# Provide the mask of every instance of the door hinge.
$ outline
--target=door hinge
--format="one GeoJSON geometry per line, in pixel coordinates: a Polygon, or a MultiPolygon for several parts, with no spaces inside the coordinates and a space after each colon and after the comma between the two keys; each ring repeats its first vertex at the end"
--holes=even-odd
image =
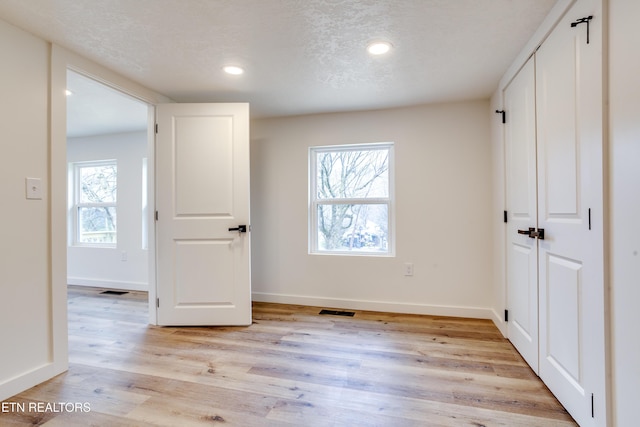
{"type": "Polygon", "coordinates": [[[588,229],[590,230],[592,229],[591,222],[591,208],[589,208],[588,211],[588,229]]]}
{"type": "Polygon", "coordinates": [[[507,223],[508,221],[508,214],[507,210],[505,210],[503,215],[503,219],[504,223],[507,223]]]}
{"type": "Polygon", "coordinates": [[[161,307],[160,306],[159,298],[156,299],[157,308],[161,307]]]}
{"type": "Polygon", "coordinates": [[[591,417],[594,418],[595,418],[594,400],[594,395],[592,392],[591,397],[591,417]]]}
{"type": "Polygon", "coordinates": [[[496,110],[495,113],[503,115],[502,116],[502,122],[503,124],[506,123],[506,111],[504,110],[496,110]]]}
{"type": "Polygon", "coordinates": [[[573,28],[580,24],[585,23],[587,24],[587,35],[586,42],[588,45],[590,41],[589,38],[589,33],[590,35],[589,26],[590,20],[592,20],[594,16],[589,16],[582,18],[578,19],[570,24],[572,28],[573,28]]]}
{"type": "Polygon", "coordinates": [[[505,309],[504,312],[504,321],[507,322],[508,322],[508,313],[509,313],[507,309],[505,309]]]}
{"type": "Polygon", "coordinates": [[[157,209],[155,212],[155,221],[158,221],[159,215],[157,209]]]}
{"type": "Polygon", "coordinates": [[[158,125],[156,122],[155,127],[155,132],[157,135],[158,131],[158,125]]]}

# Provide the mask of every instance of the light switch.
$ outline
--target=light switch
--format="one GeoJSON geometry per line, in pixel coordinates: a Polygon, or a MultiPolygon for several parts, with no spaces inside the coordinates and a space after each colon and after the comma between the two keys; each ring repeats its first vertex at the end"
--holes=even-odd
{"type": "Polygon", "coordinates": [[[42,183],[40,178],[26,178],[26,199],[34,199],[38,200],[42,199],[42,183]]]}

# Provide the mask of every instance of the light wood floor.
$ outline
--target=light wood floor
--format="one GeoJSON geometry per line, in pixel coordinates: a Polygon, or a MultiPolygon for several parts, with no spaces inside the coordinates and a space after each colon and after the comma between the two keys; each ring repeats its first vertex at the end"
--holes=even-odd
{"type": "Polygon", "coordinates": [[[147,325],[146,294],[133,292],[122,296],[105,296],[96,288],[69,287],[69,329],[70,371],[5,401],[14,403],[47,402],[88,403],[91,412],[0,412],[0,425],[91,426],[210,426],[214,425],[253,426],[573,426],[577,425],[490,321],[357,311],[354,317],[319,315],[317,307],[254,303],[254,323],[249,327],[200,327],[166,328],[147,325]]]}

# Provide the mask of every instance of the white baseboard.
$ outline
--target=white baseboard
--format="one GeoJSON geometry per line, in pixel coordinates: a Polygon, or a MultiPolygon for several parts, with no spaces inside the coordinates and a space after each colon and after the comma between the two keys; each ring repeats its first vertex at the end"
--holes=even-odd
{"type": "Polygon", "coordinates": [[[68,277],[66,282],[70,285],[74,285],[103,288],[136,291],[148,291],[148,284],[144,282],[133,282],[115,281],[91,279],[86,278],[68,277]]]}
{"type": "Polygon", "coordinates": [[[503,314],[502,316],[497,312],[493,308],[492,311],[492,317],[491,319],[504,337],[507,338],[507,325],[504,319],[503,314]]]}
{"type": "Polygon", "coordinates": [[[455,306],[447,306],[374,301],[320,297],[315,297],[269,293],[255,292],[251,294],[253,301],[312,306],[340,309],[348,309],[385,312],[428,315],[472,318],[487,319],[494,320],[494,314],[492,309],[488,308],[455,306]]]}
{"type": "Polygon", "coordinates": [[[4,382],[0,383],[0,401],[4,401],[18,394],[52,378],[68,369],[68,363],[66,362],[57,367],[55,363],[48,363],[44,365],[10,379],[4,382]]]}

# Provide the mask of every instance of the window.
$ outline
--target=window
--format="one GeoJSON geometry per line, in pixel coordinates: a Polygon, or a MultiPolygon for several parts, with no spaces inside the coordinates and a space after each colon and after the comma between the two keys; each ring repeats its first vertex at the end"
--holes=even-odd
{"type": "Polygon", "coordinates": [[[392,183],[393,177],[393,144],[389,143],[320,147],[310,148],[310,253],[358,254],[375,255],[393,255],[392,215],[393,211],[392,183]]]}
{"type": "Polygon", "coordinates": [[[81,245],[115,246],[117,239],[117,165],[116,160],[106,160],[104,161],[75,163],[73,168],[74,174],[74,217],[75,243],[81,245]]]}

